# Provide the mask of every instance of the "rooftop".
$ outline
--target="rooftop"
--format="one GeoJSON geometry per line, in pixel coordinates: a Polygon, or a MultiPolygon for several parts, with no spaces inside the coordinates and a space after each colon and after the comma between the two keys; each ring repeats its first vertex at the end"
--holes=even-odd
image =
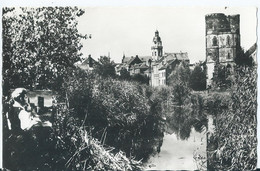
{"type": "Polygon", "coordinates": [[[178,53],[165,53],[165,56],[167,61],[175,59],[180,60],[189,60],[188,55],[188,53],[186,52],[182,52],[178,53]]]}

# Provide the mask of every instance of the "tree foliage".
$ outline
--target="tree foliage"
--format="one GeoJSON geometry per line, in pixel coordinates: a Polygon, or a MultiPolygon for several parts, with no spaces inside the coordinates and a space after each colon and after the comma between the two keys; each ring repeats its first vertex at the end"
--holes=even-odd
{"type": "Polygon", "coordinates": [[[180,62],[182,63],[178,64],[169,76],[169,77],[168,81],[169,85],[173,85],[177,83],[180,83],[186,85],[184,86],[188,86],[189,85],[190,75],[190,70],[188,64],[184,63],[186,62],[180,62]]]}
{"type": "Polygon", "coordinates": [[[190,80],[190,85],[193,90],[198,91],[205,90],[206,88],[206,75],[205,71],[202,70],[201,66],[197,65],[191,73],[190,80]]]}
{"type": "Polygon", "coordinates": [[[67,73],[66,69],[69,67],[74,67],[73,64],[80,60],[81,53],[79,51],[82,46],[79,39],[86,37],[79,34],[77,27],[77,18],[85,12],[75,7],[43,7],[41,8],[3,8],[3,69],[4,89],[14,88],[20,86],[32,89],[33,88],[50,88],[54,89],[61,86],[63,79],[63,75],[67,73]]]}
{"type": "Polygon", "coordinates": [[[249,66],[249,67],[253,66],[253,60],[254,59],[250,58],[249,53],[245,52],[245,51],[242,47],[238,47],[237,51],[237,55],[235,59],[235,63],[240,66],[249,66]]]}
{"type": "Polygon", "coordinates": [[[130,80],[131,78],[130,74],[127,70],[126,68],[122,68],[120,71],[120,75],[119,78],[123,80],[130,80]]]}
{"type": "Polygon", "coordinates": [[[136,81],[142,84],[146,84],[149,85],[149,77],[143,74],[136,74],[134,75],[130,78],[134,81],[136,81]]]}
{"type": "Polygon", "coordinates": [[[183,62],[176,66],[176,67],[170,75],[168,80],[169,86],[173,88],[173,91],[172,91],[174,98],[173,98],[175,102],[179,105],[183,105],[185,100],[186,100],[190,92],[189,84],[190,76],[190,71],[189,66],[185,63],[183,62]]]}
{"type": "Polygon", "coordinates": [[[114,78],[116,76],[115,69],[115,65],[114,61],[111,61],[110,57],[104,56],[100,56],[99,60],[98,58],[99,65],[96,65],[94,69],[94,72],[103,77],[110,77],[114,78]]]}
{"type": "Polygon", "coordinates": [[[213,81],[213,87],[217,88],[221,88],[224,89],[229,88],[231,87],[232,73],[231,68],[225,66],[220,64],[216,64],[214,68],[213,81]]]}

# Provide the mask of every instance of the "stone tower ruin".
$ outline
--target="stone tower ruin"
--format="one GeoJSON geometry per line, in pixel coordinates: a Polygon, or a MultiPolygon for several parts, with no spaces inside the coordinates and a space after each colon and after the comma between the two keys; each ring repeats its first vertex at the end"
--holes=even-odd
{"type": "Polygon", "coordinates": [[[213,14],[209,14],[205,16],[206,26],[206,55],[207,77],[207,86],[210,86],[212,83],[214,68],[216,64],[221,64],[232,69],[234,65],[234,60],[236,57],[238,48],[240,47],[240,15],[226,15],[222,13],[215,13],[213,14]]]}

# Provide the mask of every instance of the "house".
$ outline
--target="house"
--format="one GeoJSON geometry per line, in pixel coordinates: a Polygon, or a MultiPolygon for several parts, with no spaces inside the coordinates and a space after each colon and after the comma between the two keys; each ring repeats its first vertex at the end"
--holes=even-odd
{"type": "Polygon", "coordinates": [[[115,71],[117,75],[120,75],[121,69],[123,69],[124,68],[122,63],[118,63],[120,64],[116,64],[115,67],[115,71]]]}
{"type": "Polygon", "coordinates": [[[147,63],[137,63],[139,64],[135,64],[131,67],[130,74],[131,75],[140,74],[144,74],[145,71],[149,69],[149,67],[145,64],[147,63]]]}
{"type": "Polygon", "coordinates": [[[89,71],[91,71],[95,68],[93,67],[99,64],[99,63],[91,57],[91,56],[90,54],[86,60],[85,60],[80,64],[77,66],[84,70],[89,71]]]}
{"type": "Polygon", "coordinates": [[[183,61],[187,63],[189,63],[190,62],[188,57],[188,53],[187,52],[183,53],[184,52],[181,52],[177,53],[165,53],[166,59],[166,61],[172,60],[177,59],[175,60],[183,61]]]}
{"type": "Polygon", "coordinates": [[[142,63],[142,62],[138,56],[136,55],[135,57],[131,57],[131,58],[126,64],[127,69],[126,67],[127,71],[129,71],[131,74],[131,70],[135,68],[133,68],[134,66],[134,65],[142,63]]]}
{"type": "Polygon", "coordinates": [[[163,55],[163,50],[162,41],[159,35],[159,31],[157,30],[156,29],[155,35],[153,39],[153,43],[151,47],[151,56],[140,56],[136,55],[135,57],[127,57],[123,56],[122,63],[117,65],[116,68],[117,74],[120,74],[120,70],[124,68],[126,68],[130,75],[141,74],[148,76],[150,78],[149,83],[152,87],[167,85],[168,81],[168,77],[179,63],[183,61],[184,62],[188,64],[189,64],[190,61],[188,57],[188,53],[186,52],[170,53],[164,53],[163,55]]]}
{"type": "Polygon", "coordinates": [[[118,75],[120,75],[120,71],[123,69],[125,69],[129,72],[133,74],[137,68],[137,65],[136,64],[140,64],[144,62],[136,55],[135,57],[131,56],[133,57],[125,57],[125,56],[124,54],[122,61],[122,63],[121,64],[117,64],[115,67],[116,73],[118,75]],[[136,68],[134,66],[136,65],[136,68]]]}
{"type": "Polygon", "coordinates": [[[152,62],[151,79],[151,86],[155,87],[158,86],[167,85],[168,83],[168,78],[169,76],[175,68],[180,62],[184,62],[188,64],[189,64],[189,62],[188,53],[185,53],[182,52],[178,53],[166,53],[156,61],[152,62]]]}
{"type": "Polygon", "coordinates": [[[27,95],[29,98],[29,102],[33,110],[39,114],[47,113],[49,112],[50,114],[53,106],[56,102],[55,100],[57,95],[53,91],[49,90],[35,90],[33,91],[28,91],[27,95]]]}
{"type": "Polygon", "coordinates": [[[194,70],[194,69],[196,65],[197,64],[192,63],[194,64],[189,64],[189,68],[191,71],[194,70]]]}
{"type": "Polygon", "coordinates": [[[139,56],[139,59],[142,59],[140,60],[148,66],[150,66],[153,59],[152,60],[152,56],[139,56]]]}

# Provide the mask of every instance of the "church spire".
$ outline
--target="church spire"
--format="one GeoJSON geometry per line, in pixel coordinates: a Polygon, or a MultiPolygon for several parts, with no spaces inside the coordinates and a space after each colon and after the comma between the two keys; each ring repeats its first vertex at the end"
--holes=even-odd
{"type": "Polygon", "coordinates": [[[152,52],[152,56],[153,60],[158,60],[161,56],[162,58],[163,50],[162,52],[163,48],[161,39],[159,35],[159,31],[157,29],[155,32],[155,35],[153,39],[153,46],[151,48],[152,52]]]}

